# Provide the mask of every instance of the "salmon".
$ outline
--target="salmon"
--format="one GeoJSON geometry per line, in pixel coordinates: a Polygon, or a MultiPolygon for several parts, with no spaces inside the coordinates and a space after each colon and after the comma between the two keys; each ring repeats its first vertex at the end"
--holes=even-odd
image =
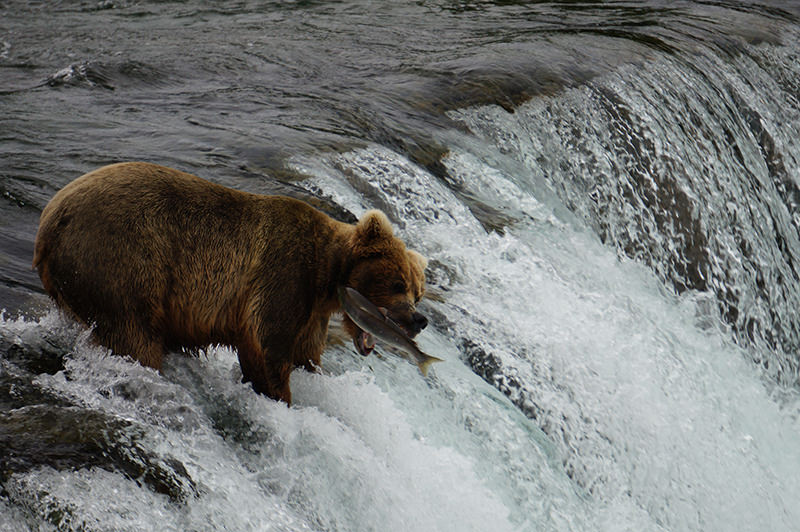
{"type": "MultiPolygon", "coordinates": [[[[442,359],[425,354],[409,336],[405,330],[391,319],[386,312],[381,310],[355,289],[341,285],[338,290],[339,300],[346,315],[363,331],[387,344],[397,348],[403,353],[408,360],[417,364],[422,374],[426,376],[429,367],[432,363],[444,361],[442,359]]],[[[374,339],[367,337],[361,340],[370,347],[374,344],[374,339]]]]}

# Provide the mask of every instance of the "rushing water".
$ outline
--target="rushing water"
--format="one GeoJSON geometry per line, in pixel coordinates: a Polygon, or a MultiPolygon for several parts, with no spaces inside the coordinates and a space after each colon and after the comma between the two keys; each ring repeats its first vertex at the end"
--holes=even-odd
{"type": "Polygon", "coordinates": [[[800,529],[800,106],[800,10],[790,2],[314,2],[0,2],[0,306],[8,310],[0,320],[0,530],[492,530],[771,531],[800,529]],[[422,349],[444,359],[425,380],[408,362],[382,349],[367,359],[357,356],[335,323],[320,374],[294,371],[292,408],[259,396],[243,383],[234,352],[215,346],[195,357],[172,353],[159,374],[90,344],[87,332],[52,309],[29,265],[39,212],[56,190],[87,170],[120,160],[147,160],[176,167],[242,190],[298,196],[343,219],[381,207],[410,246],[429,257],[429,291],[421,306],[432,324],[418,337],[422,349]]]}

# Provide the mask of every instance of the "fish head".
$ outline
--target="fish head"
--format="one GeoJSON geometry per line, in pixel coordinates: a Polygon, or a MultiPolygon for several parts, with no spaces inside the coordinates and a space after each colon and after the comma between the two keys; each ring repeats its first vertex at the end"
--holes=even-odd
{"type": "MultiPolygon", "coordinates": [[[[425,278],[424,271],[428,261],[419,253],[406,249],[404,243],[393,235],[391,227],[383,214],[378,211],[369,211],[358,224],[355,232],[351,267],[345,285],[355,289],[384,314],[398,325],[412,338],[426,327],[428,322],[427,318],[416,310],[416,306],[425,293],[425,278]]],[[[350,319],[345,316],[345,327],[353,338],[357,349],[363,355],[369,354],[374,347],[374,339],[362,330],[350,319]]]]}

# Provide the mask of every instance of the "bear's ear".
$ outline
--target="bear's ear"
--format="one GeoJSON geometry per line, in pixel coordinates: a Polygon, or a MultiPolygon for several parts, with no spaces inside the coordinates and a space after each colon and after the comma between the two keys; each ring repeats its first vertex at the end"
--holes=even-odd
{"type": "Polygon", "coordinates": [[[417,252],[410,250],[406,250],[409,257],[410,261],[418,267],[420,271],[424,271],[428,264],[428,260],[423,256],[417,252]]]}
{"type": "Polygon", "coordinates": [[[390,222],[384,213],[378,210],[370,210],[364,214],[357,224],[355,235],[357,240],[363,244],[367,244],[381,240],[387,240],[393,236],[393,231],[390,222]]]}

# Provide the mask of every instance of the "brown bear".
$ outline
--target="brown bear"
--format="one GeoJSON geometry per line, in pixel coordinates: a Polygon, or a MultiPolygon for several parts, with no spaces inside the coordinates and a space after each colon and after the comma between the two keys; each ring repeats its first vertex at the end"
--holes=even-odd
{"type": "MultiPolygon", "coordinates": [[[[428,321],[414,309],[424,290],[426,260],[395,237],[384,213],[369,210],[355,225],[338,222],[305,203],[288,197],[258,195],[234,190],[170,168],[147,163],[133,162],[106,166],[77,178],[56,194],[43,210],[36,238],[33,265],[37,268],[44,287],[61,308],[92,328],[94,340],[120,354],[129,355],[143,364],[160,370],[165,351],[214,345],[230,345],[237,350],[243,377],[258,392],[290,404],[290,373],[296,365],[311,370],[319,366],[331,314],[341,309],[336,292],[340,285],[353,287],[391,315],[412,337],[424,328],[428,321]]],[[[361,354],[368,355],[372,346],[363,332],[345,316],[345,325],[361,354]]]]}

